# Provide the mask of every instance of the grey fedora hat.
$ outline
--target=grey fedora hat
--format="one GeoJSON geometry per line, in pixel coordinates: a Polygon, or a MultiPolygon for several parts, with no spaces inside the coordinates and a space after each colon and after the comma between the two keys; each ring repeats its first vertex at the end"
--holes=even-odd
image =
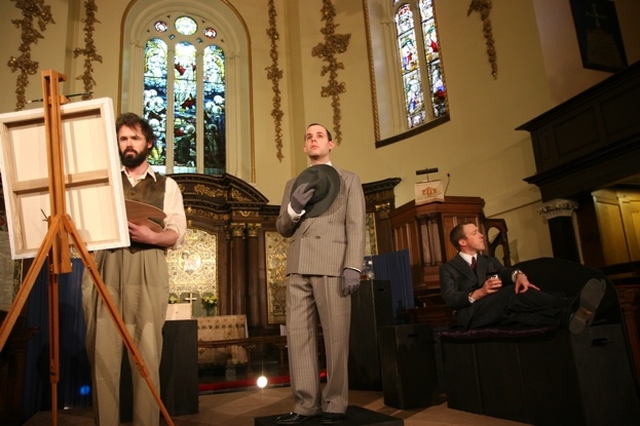
{"type": "Polygon", "coordinates": [[[307,168],[297,177],[292,188],[292,194],[299,185],[306,183],[308,184],[307,189],[315,189],[314,193],[312,197],[304,208],[306,217],[317,217],[329,208],[339,193],[341,180],[340,176],[334,167],[324,164],[319,165],[314,165],[307,168]]]}

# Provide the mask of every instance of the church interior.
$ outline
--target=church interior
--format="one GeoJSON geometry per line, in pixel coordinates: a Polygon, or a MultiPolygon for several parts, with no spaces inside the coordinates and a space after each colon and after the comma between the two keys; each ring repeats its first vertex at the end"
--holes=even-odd
{"type": "MultiPolygon", "coordinates": [[[[372,332],[352,334],[349,372],[356,405],[401,419],[406,425],[451,424],[555,424],[539,412],[579,419],[574,424],[604,424],[609,404],[619,403],[636,420],[640,382],[640,63],[640,3],[636,0],[187,0],[13,0],[2,7],[0,78],[6,83],[0,102],[0,175],[0,313],[6,318],[26,277],[35,283],[12,328],[0,328],[0,424],[20,424],[52,409],[48,366],[50,273],[30,269],[42,240],[30,227],[46,230],[48,190],[46,142],[30,133],[44,127],[45,75],[55,76],[63,98],[61,127],[82,153],[68,153],[63,161],[79,175],[102,166],[101,146],[109,140],[96,130],[80,132],[130,110],[147,118],[159,137],[149,159],[155,171],[172,176],[182,191],[188,228],[184,246],[167,252],[171,287],[161,369],[162,397],[170,413],[188,424],[254,424],[251,418],[229,420],[221,406],[237,412],[240,401],[262,408],[249,411],[253,418],[284,412],[289,408],[285,314],[287,240],[275,230],[285,183],[310,165],[303,149],[306,125],[321,122],[334,134],[333,164],[359,175],[365,196],[367,236],[362,285],[351,301],[359,310],[351,322],[372,332]],[[488,240],[487,252],[507,266],[533,267],[535,260],[554,260],[548,270],[566,278],[559,289],[571,293],[574,277],[587,272],[606,279],[616,300],[605,336],[587,343],[562,336],[520,336],[517,341],[464,341],[446,333],[456,321],[439,294],[439,266],[457,254],[448,240],[449,231],[463,220],[476,223],[488,240]],[[584,369],[600,369],[620,385],[605,397],[584,392],[554,414],[547,401],[483,393],[482,353],[564,354],[571,359],[615,341],[616,355],[595,364],[580,364],[565,382],[584,387],[584,369]],[[415,335],[423,337],[403,362],[383,349],[415,335]],[[447,361],[479,365],[462,379],[446,370],[447,361]],[[456,390],[455,383],[476,376],[478,393],[456,390]],[[386,373],[384,355],[412,370],[386,373]],[[262,373],[272,380],[266,390],[254,391],[253,381],[262,373]],[[25,176],[40,177],[40,189],[19,181],[25,176]],[[200,421],[197,412],[236,423],[200,421]],[[401,390],[382,389],[389,373],[401,390]],[[410,376],[424,377],[424,385],[412,383],[410,376]]],[[[91,410],[79,290],[84,263],[71,246],[72,270],[59,276],[60,378],[57,399],[61,410],[91,410]]],[[[553,379],[537,380],[522,364],[501,366],[510,370],[495,387],[508,390],[517,380],[564,400],[553,379]]],[[[94,206],[82,206],[80,223],[105,223],[94,206]]],[[[122,208],[117,200],[105,214],[117,217],[122,208]]]]}

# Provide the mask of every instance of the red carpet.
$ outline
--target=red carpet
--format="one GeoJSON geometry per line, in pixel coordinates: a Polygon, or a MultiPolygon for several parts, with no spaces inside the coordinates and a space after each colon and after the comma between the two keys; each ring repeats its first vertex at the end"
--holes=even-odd
{"type": "MultiPolygon", "coordinates": [[[[243,379],[232,381],[224,381],[209,383],[199,383],[198,388],[198,392],[206,392],[245,388],[257,387],[256,380],[257,382],[257,377],[252,377],[254,378],[243,379]]],[[[267,387],[275,385],[280,385],[287,384],[291,381],[289,375],[282,375],[280,376],[268,377],[268,382],[267,387]]],[[[322,370],[320,373],[320,378],[323,379],[326,377],[326,371],[322,370]]]]}

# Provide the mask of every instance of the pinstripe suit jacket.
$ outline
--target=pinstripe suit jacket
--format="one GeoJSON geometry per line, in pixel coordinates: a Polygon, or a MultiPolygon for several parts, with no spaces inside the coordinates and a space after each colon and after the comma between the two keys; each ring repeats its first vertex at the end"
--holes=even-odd
{"type": "Polygon", "coordinates": [[[287,261],[286,274],[297,274],[329,276],[341,276],[343,269],[347,267],[361,270],[364,258],[366,209],[363,190],[359,177],[355,173],[336,168],[341,178],[341,187],[336,199],[326,211],[314,218],[307,218],[303,215],[299,222],[293,222],[288,213],[287,208],[295,178],[287,181],[276,225],[278,232],[285,237],[291,237],[287,261]]]}

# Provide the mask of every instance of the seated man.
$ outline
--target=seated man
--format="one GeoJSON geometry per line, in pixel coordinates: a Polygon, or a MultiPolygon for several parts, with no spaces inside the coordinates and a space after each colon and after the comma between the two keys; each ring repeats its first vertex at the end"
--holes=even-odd
{"type": "Polygon", "coordinates": [[[569,329],[572,334],[580,334],[592,321],[606,289],[605,280],[592,279],[587,282],[575,299],[559,297],[541,290],[535,285],[529,282],[525,274],[520,270],[504,267],[496,258],[479,254],[485,247],[484,237],[475,224],[468,222],[455,225],[450,234],[450,241],[458,251],[458,255],[440,267],[440,280],[442,295],[447,305],[454,309],[458,323],[468,329],[497,325],[519,324],[526,325],[555,325],[569,329]]]}

